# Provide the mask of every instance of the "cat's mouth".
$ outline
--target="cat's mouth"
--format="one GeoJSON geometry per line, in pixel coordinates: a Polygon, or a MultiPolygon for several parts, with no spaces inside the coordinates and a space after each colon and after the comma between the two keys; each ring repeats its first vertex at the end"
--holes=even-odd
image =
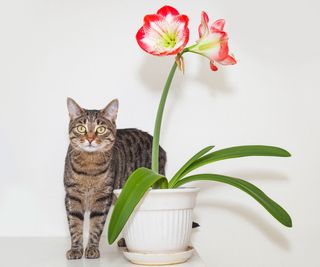
{"type": "Polygon", "coordinates": [[[96,144],[90,143],[92,144],[86,144],[81,146],[81,150],[82,149],[85,151],[90,152],[94,152],[98,150],[99,148],[100,147],[96,144]]]}
{"type": "Polygon", "coordinates": [[[90,146],[85,146],[87,147],[82,147],[82,149],[88,152],[94,152],[98,150],[98,147],[90,146]]]}

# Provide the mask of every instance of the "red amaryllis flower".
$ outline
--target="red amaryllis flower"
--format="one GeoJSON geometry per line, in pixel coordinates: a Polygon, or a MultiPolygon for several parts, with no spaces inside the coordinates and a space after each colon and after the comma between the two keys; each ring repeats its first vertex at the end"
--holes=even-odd
{"type": "Polygon", "coordinates": [[[161,56],[166,55],[171,55],[178,54],[186,45],[189,39],[188,18],[186,15],[180,15],[178,11],[174,8],[170,6],[164,6],[157,11],[157,14],[152,14],[144,16],[144,24],[139,30],[136,35],[137,42],[142,49],[148,53],[155,55],[161,56]]]}
{"type": "Polygon", "coordinates": [[[225,23],[223,19],[218,20],[213,23],[209,29],[208,23],[209,21],[208,15],[203,11],[201,15],[201,23],[198,30],[199,32],[199,39],[196,45],[190,47],[189,50],[191,52],[197,53],[206,57],[210,60],[210,66],[213,71],[215,71],[219,68],[214,64],[215,61],[223,65],[232,65],[237,63],[233,56],[229,55],[228,41],[228,37],[227,33],[223,31],[225,23]]]}

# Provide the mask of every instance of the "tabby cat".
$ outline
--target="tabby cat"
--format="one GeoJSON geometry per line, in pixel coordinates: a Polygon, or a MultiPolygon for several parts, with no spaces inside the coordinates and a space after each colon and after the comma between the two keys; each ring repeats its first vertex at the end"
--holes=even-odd
{"type": "MultiPolygon", "coordinates": [[[[116,129],[116,120],[118,109],[118,100],[112,100],[103,110],[89,110],[81,108],[73,99],[68,98],[67,103],[70,118],[69,129],[70,144],[68,150],[65,161],[64,182],[66,194],[65,199],[65,203],[71,238],[71,249],[67,251],[66,255],[68,259],[80,259],[83,255],[83,230],[84,212],[90,212],[90,230],[88,243],[85,252],[85,257],[91,259],[100,257],[99,247],[99,243],[109,209],[112,203],[113,190],[123,186],[128,176],[138,167],[151,167],[152,136],[145,132],[135,129],[116,129]]],[[[164,169],[166,161],[166,155],[164,150],[160,147],[159,158],[159,163],[160,173],[164,175],[164,169]]]]}

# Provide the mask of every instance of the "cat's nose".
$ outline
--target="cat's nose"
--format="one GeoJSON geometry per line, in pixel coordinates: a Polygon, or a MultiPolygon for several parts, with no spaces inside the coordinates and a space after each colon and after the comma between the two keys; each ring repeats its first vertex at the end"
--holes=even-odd
{"type": "Polygon", "coordinates": [[[86,139],[87,139],[90,144],[94,141],[95,137],[94,135],[88,135],[86,139]]]}

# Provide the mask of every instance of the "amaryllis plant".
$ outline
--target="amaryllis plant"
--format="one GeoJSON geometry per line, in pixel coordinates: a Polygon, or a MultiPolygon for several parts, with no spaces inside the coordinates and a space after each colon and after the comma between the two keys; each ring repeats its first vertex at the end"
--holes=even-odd
{"type": "Polygon", "coordinates": [[[209,146],[201,150],[192,157],[169,179],[158,173],[159,155],[159,141],[162,118],[169,89],[177,67],[183,71],[184,67],[183,55],[187,53],[196,53],[209,59],[211,71],[218,71],[217,63],[224,65],[232,65],[236,64],[235,58],[229,54],[228,39],[228,34],[224,31],[225,21],[221,19],[215,21],[209,26],[209,16],[203,11],[201,15],[201,22],[198,28],[199,38],[193,45],[187,46],[189,40],[188,17],[178,12],[174,7],[164,6],[158,10],[156,14],[152,14],[144,16],[144,24],[137,32],[136,39],[140,47],[149,54],[160,56],[175,55],[175,59],[170,71],[163,90],[157,113],[153,135],[152,158],[152,169],[144,168],[139,168],[130,175],[115,205],[110,222],[108,232],[108,240],[110,244],[114,242],[122,230],[134,209],[150,187],[164,189],[174,189],[190,182],[201,180],[220,182],[236,187],[247,193],[262,205],[274,218],[287,227],[292,227],[292,222],[288,213],[279,205],[253,184],[241,179],[218,174],[203,174],[189,175],[190,172],[204,165],[222,160],[243,157],[258,156],[290,157],[290,153],[283,149],[278,147],[259,145],[252,145],[231,147],[211,152],[214,146],[209,146]]]}

